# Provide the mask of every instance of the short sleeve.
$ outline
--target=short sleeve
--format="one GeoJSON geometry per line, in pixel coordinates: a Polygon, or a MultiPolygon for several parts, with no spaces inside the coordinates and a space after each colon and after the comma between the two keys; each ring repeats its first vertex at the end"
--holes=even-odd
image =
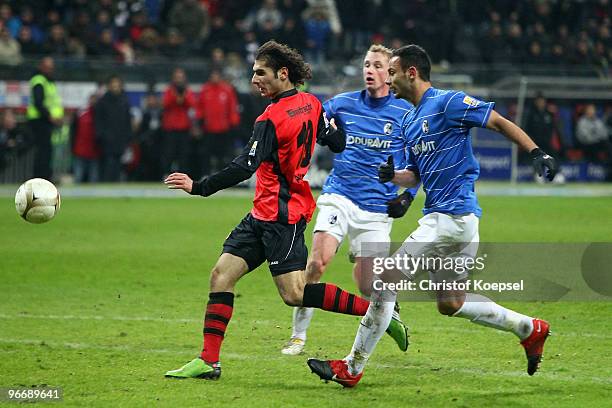
{"type": "Polygon", "coordinates": [[[466,93],[460,91],[452,94],[447,102],[445,110],[446,119],[450,126],[459,127],[478,127],[485,128],[490,115],[495,106],[495,102],[486,102],[465,94],[466,93]]]}

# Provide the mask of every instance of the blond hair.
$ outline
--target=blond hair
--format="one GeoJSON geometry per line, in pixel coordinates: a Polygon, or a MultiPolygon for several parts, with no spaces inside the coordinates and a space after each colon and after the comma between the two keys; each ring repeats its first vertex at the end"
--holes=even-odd
{"type": "Polygon", "coordinates": [[[384,55],[389,59],[391,58],[393,51],[389,48],[388,48],[381,44],[373,44],[369,47],[368,52],[373,52],[380,53],[384,55]]]}

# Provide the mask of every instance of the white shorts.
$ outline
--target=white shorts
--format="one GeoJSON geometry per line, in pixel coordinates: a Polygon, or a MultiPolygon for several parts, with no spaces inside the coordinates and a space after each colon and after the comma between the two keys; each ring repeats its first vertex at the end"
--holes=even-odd
{"type": "MultiPolygon", "coordinates": [[[[406,254],[414,258],[421,257],[430,258],[475,258],[478,249],[479,235],[478,228],[480,219],[472,213],[464,215],[453,215],[434,212],[426,215],[418,221],[419,227],[411,233],[404,243],[393,256],[406,254]]],[[[468,272],[464,270],[448,269],[440,269],[434,270],[426,268],[430,275],[431,279],[437,282],[444,280],[453,281],[467,278],[468,272]]]]}
{"type": "Polygon", "coordinates": [[[349,251],[351,257],[384,256],[388,255],[390,244],[390,233],[393,221],[387,214],[370,212],[361,209],[346,197],[336,194],[325,193],[321,195],[317,201],[317,205],[319,209],[314,228],[314,232],[325,232],[335,237],[340,244],[347,235],[349,239],[349,251]]]}

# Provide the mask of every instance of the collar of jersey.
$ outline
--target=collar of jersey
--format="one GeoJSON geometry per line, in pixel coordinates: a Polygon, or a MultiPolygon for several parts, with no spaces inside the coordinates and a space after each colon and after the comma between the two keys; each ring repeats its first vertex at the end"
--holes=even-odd
{"type": "Polygon", "coordinates": [[[421,106],[423,103],[424,99],[431,96],[431,95],[434,91],[434,87],[432,86],[425,91],[420,100],[418,105],[416,106],[421,106]]]}
{"type": "Polygon", "coordinates": [[[386,105],[386,104],[392,96],[393,97],[391,93],[384,97],[379,98],[375,98],[371,97],[367,91],[368,90],[363,90],[362,93],[365,104],[373,108],[377,108],[386,105]]]}
{"type": "Polygon", "coordinates": [[[278,101],[282,98],[292,96],[298,93],[297,89],[293,88],[293,89],[283,92],[279,94],[274,98],[270,101],[273,103],[279,102],[278,101]]]}

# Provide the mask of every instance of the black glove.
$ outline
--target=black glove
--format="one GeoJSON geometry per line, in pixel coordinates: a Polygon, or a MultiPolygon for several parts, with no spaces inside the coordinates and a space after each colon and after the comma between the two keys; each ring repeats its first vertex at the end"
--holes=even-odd
{"type": "Polygon", "coordinates": [[[536,172],[539,176],[542,176],[551,182],[557,173],[558,169],[558,165],[555,159],[543,151],[539,148],[534,148],[530,153],[533,160],[533,165],[536,172]]]}
{"type": "Polygon", "coordinates": [[[414,198],[412,194],[407,190],[406,190],[397,197],[387,202],[387,214],[392,218],[400,218],[405,215],[411,204],[414,198]]]}
{"type": "Polygon", "coordinates": [[[322,146],[326,146],[334,153],[340,153],[345,149],[346,145],[346,136],[344,132],[341,128],[334,129],[333,127],[329,126],[324,133],[317,137],[317,143],[322,146]]]}
{"type": "Polygon", "coordinates": [[[382,183],[390,182],[394,178],[395,174],[394,162],[392,154],[388,158],[386,163],[379,165],[378,169],[378,173],[379,181],[382,183]]]}

